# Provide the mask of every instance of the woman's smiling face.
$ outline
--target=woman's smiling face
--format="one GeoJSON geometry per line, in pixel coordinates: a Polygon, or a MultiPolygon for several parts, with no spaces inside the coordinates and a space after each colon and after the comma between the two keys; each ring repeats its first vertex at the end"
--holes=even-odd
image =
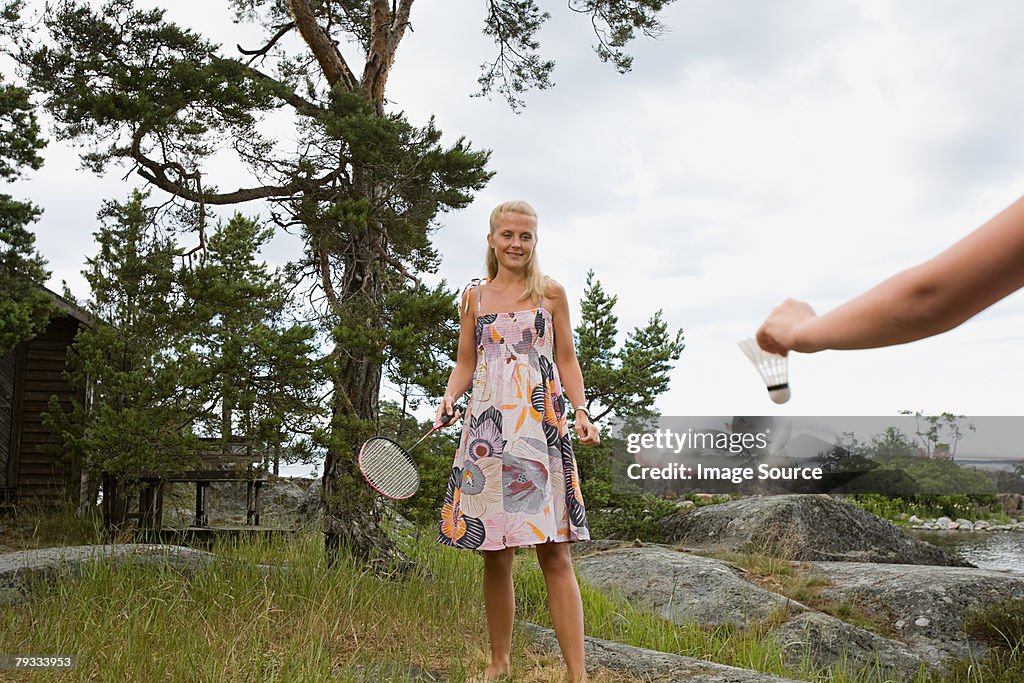
{"type": "Polygon", "coordinates": [[[523,214],[510,212],[501,215],[494,230],[487,235],[488,245],[495,250],[495,255],[501,267],[513,270],[521,270],[532,258],[536,243],[536,222],[533,217],[523,214]]]}

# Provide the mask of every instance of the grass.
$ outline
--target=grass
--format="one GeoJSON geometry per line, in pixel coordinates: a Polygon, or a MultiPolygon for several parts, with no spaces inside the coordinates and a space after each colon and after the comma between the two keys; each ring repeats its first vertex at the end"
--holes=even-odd
{"type": "Polygon", "coordinates": [[[869,631],[888,638],[896,638],[897,635],[885,621],[877,619],[859,606],[848,601],[835,602],[824,595],[824,589],[832,585],[831,580],[824,576],[803,571],[801,563],[757,553],[743,553],[732,551],[716,551],[702,554],[733,564],[744,570],[748,579],[765,589],[785,596],[813,610],[822,612],[869,631]]]}
{"type": "Polygon", "coordinates": [[[972,658],[955,663],[942,683],[1019,683],[1024,680],[1024,599],[1009,599],[968,615],[965,621],[965,628],[971,636],[993,646],[986,657],[980,660],[972,658]]]}
{"type": "MultiPolygon", "coordinates": [[[[426,539],[412,544],[421,568],[404,582],[377,577],[345,559],[328,568],[321,533],[310,532],[294,537],[219,543],[213,550],[220,559],[190,573],[167,568],[121,565],[96,560],[77,575],[31,585],[29,601],[0,611],[0,639],[7,653],[78,654],[77,671],[40,673],[37,680],[286,681],[358,680],[358,671],[346,667],[393,663],[449,673],[456,682],[486,665],[486,625],[481,604],[482,561],[474,553],[443,548],[426,539]],[[265,573],[256,564],[287,562],[288,571],[265,573]]],[[[513,656],[519,681],[558,681],[565,675],[559,658],[528,648],[525,636],[517,633],[513,656]]],[[[630,681],[638,679],[614,672],[597,672],[594,681],[630,681]]]]}
{"type": "MultiPolygon", "coordinates": [[[[191,572],[164,568],[93,562],[77,575],[31,585],[29,601],[0,611],[0,640],[6,653],[78,654],[80,666],[75,671],[37,673],[33,680],[288,681],[361,680],[357,667],[392,664],[445,672],[458,682],[486,665],[486,624],[481,602],[482,561],[475,553],[437,546],[429,534],[403,541],[420,566],[416,573],[402,581],[376,577],[345,558],[328,568],[320,532],[308,531],[295,537],[221,542],[213,549],[219,559],[191,572]],[[287,564],[287,571],[265,573],[258,564],[287,564]]],[[[676,624],[640,606],[582,584],[587,634],[631,645],[680,654],[798,679],[840,683],[880,683],[893,678],[880,669],[861,669],[841,663],[824,670],[807,659],[788,664],[779,645],[767,635],[792,615],[782,609],[747,628],[676,624]]],[[[777,581],[782,589],[819,608],[826,605],[817,594],[828,582],[820,576],[802,574],[793,563],[760,556],[732,557],[754,578],[777,581]]],[[[531,550],[516,554],[515,573],[518,619],[549,626],[544,579],[531,550]]],[[[560,657],[530,646],[525,635],[517,631],[512,647],[516,681],[561,681],[565,674],[560,657]]],[[[26,545],[44,545],[42,533],[67,539],[73,544],[88,542],[89,527],[60,529],[59,522],[38,522],[26,545]]],[[[590,677],[598,683],[642,680],[624,673],[601,670],[590,677]]],[[[856,606],[844,603],[830,607],[846,621],[856,616],[856,606]]],[[[913,683],[936,683],[922,674],[913,683]]],[[[953,678],[956,682],[976,683],[977,678],[953,678]]],[[[387,680],[402,680],[398,674],[387,674],[387,680]]]]}
{"type": "Polygon", "coordinates": [[[106,542],[99,511],[81,517],[77,515],[74,506],[68,504],[58,507],[43,504],[34,499],[17,500],[14,516],[0,516],[0,527],[6,530],[0,537],[0,543],[16,550],[44,547],[82,545],[88,545],[106,542]]]}

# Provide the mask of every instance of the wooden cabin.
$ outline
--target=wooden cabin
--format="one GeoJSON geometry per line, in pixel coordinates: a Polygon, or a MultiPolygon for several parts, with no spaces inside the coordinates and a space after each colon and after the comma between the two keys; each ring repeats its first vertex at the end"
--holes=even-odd
{"type": "Polygon", "coordinates": [[[63,376],[67,361],[67,351],[79,329],[91,323],[91,316],[50,290],[46,290],[58,310],[42,333],[17,345],[14,349],[0,356],[0,499],[33,498],[45,503],[58,503],[62,497],[77,502],[80,475],[65,465],[59,439],[44,426],[42,413],[47,411],[51,396],[56,396],[64,409],[69,410],[73,396],[84,402],[84,391],[76,391],[63,376]]]}

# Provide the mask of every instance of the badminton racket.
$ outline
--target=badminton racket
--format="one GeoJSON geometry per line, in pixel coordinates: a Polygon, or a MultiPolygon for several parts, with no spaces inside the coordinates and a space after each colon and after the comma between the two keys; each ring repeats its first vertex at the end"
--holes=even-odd
{"type": "Polygon", "coordinates": [[[420,484],[420,476],[414,461],[409,453],[436,431],[450,424],[454,418],[454,414],[443,414],[430,430],[408,449],[404,449],[400,444],[386,437],[374,437],[366,441],[360,449],[358,461],[361,472],[371,487],[383,496],[394,499],[406,499],[415,494],[420,484]]]}

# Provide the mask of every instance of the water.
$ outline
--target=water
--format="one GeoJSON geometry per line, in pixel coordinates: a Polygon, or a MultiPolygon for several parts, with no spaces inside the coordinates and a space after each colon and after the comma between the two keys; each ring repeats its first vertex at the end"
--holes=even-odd
{"type": "Polygon", "coordinates": [[[912,535],[942,548],[982,568],[1024,574],[1024,532],[972,532],[950,531],[929,531],[913,530],[912,535]]]}

